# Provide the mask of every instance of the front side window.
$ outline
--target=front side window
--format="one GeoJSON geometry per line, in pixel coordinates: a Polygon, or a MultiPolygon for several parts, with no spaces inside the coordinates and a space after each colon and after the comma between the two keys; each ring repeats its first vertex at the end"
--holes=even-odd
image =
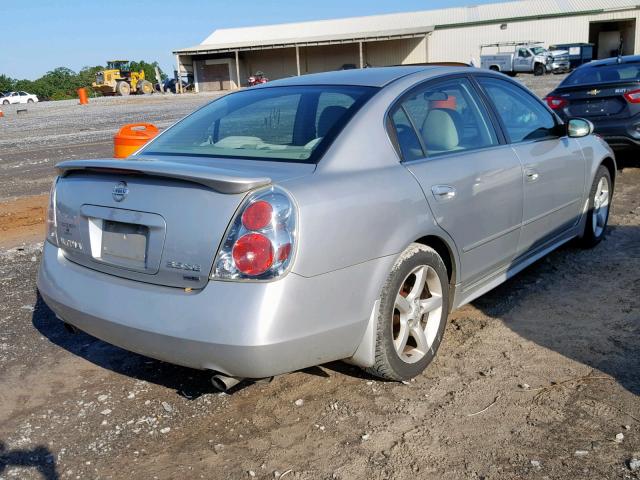
{"type": "MultiPolygon", "coordinates": [[[[427,156],[435,156],[447,153],[490,147],[498,144],[498,139],[485,109],[477,99],[475,91],[467,78],[458,78],[427,85],[401,102],[401,107],[405,114],[409,116],[426,149],[427,156]]],[[[401,137],[406,138],[407,148],[416,151],[415,142],[405,131],[404,123],[394,116],[393,120],[395,124],[399,143],[403,144],[401,137]]]]}
{"type": "Polygon", "coordinates": [[[498,114],[502,121],[511,142],[515,143],[555,136],[556,123],[552,114],[534,97],[521,88],[506,81],[497,79],[480,77],[478,80],[494,104],[498,114]]]}
{"type": "Polygon", "coordinates": [[[175,155],[236,158],[309,162],[316,162],[321,154],[353,115],[378,89],[370,87],[342,86],[293,86],[250,89],[228,95],[213,102],[181,121],[150,144],[144,153],[151,155],[175,155]]]}

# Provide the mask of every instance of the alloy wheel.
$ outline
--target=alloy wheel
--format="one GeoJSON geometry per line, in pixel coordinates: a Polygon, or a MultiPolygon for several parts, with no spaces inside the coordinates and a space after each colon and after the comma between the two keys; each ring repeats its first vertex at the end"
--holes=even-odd
{"type": "Polygon", "coordinates": [[[391,324],[393,343],[395,350],[401,360],[407,363],[414,363],[420,361],[432,347],[438,331],[443,306],[442,295],[442,287],[438,276],[434,268],[426,265],[421,265],[414,269],[404,280],[397,294],[393,311],[391,324]]]}
{"type": "Polygon", "coordinates": [[[597,237],[601,236],[606,226],[609,210],[609,184],[606,178],[602,177],[599,181],[595,192],[592,217],[592,224],[594,235],[597,237]]]}

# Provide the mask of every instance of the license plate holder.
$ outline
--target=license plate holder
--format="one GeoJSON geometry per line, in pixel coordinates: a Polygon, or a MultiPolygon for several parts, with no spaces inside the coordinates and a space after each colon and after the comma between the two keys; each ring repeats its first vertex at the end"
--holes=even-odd
{"type": "Polygon", "coordinates": [[[106,262],[126,267],[145,268],[147,256],[147,245],[149,233],[149,227],[143,225],[103,220],[102,227],[102,239],[100,253],[101,259],[106,262]]]}

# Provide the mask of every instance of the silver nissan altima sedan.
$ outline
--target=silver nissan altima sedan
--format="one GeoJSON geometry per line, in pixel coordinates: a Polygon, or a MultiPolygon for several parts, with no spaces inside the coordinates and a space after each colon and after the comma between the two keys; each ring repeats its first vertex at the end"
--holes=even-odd
{"type": "Polygon", "coordinates": [[[62,162],[50,196],[47,237],[37,284],[43,298],[61,320],[124,349],[177,364],[214,371],[224,387],[246,377],[262,378],[342,358],[386,379],[402,380],[417,376],[432,361],[442,341],[448,313],[478,297],[574,237],[585,247],[594,247],[605,235],[616,170],[614,155],[587,120],[576,118],[564,123],[525,87],[501,74],[462,67],[411,66],[332,72],[292,78],[226,95],[181,120],[126,160],[83,160],[62,162]]]}

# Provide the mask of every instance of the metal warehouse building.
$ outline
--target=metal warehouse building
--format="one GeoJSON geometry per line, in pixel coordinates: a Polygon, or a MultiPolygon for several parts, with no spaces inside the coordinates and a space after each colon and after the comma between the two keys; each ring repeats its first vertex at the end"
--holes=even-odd
{"type": "Polygon", "coordinates": [[[548,45],[583,42],[594,43],[594,57],[599,58],[609,57],[617,48],[622,37],[623,54],[640,53],[640,37],[636,32],[640,9],[639,0],[521,0],[511,2],[384,15],[216,30],[199,45],[174,51],[178,71],[193,78],[197,91],[234,89],[244,85],[248,76],[260,70],[272,79],[344,68],[455,61],[468,63],[472,58],[479,59],[481,44],[505,41],[536,40],[548,45]]]}

